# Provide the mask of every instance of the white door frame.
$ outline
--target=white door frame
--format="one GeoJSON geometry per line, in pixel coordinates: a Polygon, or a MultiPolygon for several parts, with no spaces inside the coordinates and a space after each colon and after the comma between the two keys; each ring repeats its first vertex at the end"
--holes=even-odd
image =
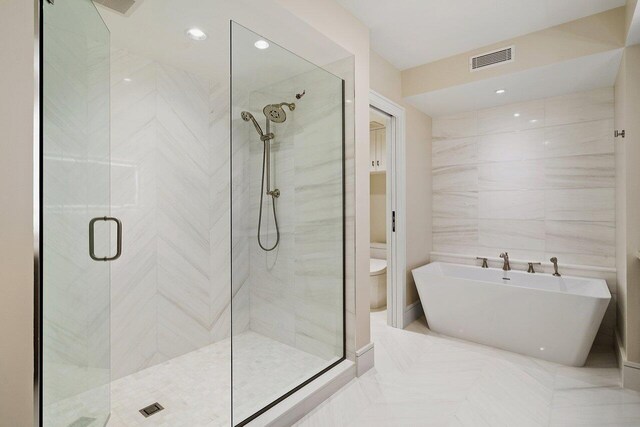
{"type": "Polygon", "coordinates": [[[387,200],[386,204],[387,262],[387,321],[388,325],[399,328],[404,328],[405,324],[404,318],[406,302],[406,217],[405,128],[405,109],[387,98],[370,89],[370,106],[391,117],[391,125],[388,133],[391,137],[386,149],[386,186],[387,190],[386,195],[387,200]],[[393,212],[395,212],[395,233],[393,229],[393,212]]]}

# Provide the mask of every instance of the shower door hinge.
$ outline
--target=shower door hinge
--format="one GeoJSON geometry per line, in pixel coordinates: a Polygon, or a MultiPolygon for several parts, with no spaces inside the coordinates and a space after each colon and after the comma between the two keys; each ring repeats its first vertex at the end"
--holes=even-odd
{"type": "Polygon", "coordinates": [[[47,0],[47,2],[53,5],[54,4],[54,0],[47,0]]]}
{"type": "Polygon", "coordinates": [[[394,211],[392,211],[392,232],[395,232],[396,230],[396,212],[394,211]]]}
{"type": "Polygon", "coordinates": [[[625,130],[620,130],[622,131],[615,130],[614,133],[614,137],[620,137],[625,138],[625,130]]]}

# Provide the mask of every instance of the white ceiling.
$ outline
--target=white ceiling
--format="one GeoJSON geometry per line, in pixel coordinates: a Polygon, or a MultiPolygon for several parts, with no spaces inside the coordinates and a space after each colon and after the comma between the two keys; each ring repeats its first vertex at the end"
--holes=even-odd
{"type": "Polygon", "coordinates": [[[408,97],[405,100],[430,116],[434,117],[493,107],[594,89],[613,86],[621,60],[623,48],[609,51],[527,70],[521,72],[509,74],[408,97]],[[501,87],[507,91],[503,94],[499,95],[494,92],[501,87]]]}
{"type": "Polygon", "coordinates": [[[626,0],[397,0],[336,0],[371,29],[371,48],[402,70],[458,54],[490,44],[550,27],[624,5],[626,0]]]}
{"type": "Polygon", "coordinates": [[[322,66],[349,56],[348,52],[271,0],[149,0],[140,3],[131,14],[124,16],[97,4],[98,9],[110,31],[112,46],[125,49],[137,54],[145,56],[215,80],[228,79],[229,73],[230,19],[261,35],[253,35],[248,31],[239,31],[234,42],[236,64],[233,77],[244,76],[246,82],[260,87],[287,77],[283,73],[297,74],[309,69],[309,64],[299,58],[295,58],[288,51],[304,56],[306,60],[322,66]],[[207,40],[195,41],[186,37],[185,30],[196,26],[208,34],[207,40]],[[272,47],[265,50],[257,50],[252,44],[261,37],[272,41],[272,47]]]}

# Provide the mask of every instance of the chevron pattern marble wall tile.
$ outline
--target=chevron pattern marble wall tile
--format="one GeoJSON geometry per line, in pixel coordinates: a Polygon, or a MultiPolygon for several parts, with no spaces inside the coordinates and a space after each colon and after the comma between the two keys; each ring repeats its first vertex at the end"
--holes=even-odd
{"type": "Polygon", "coordinates": [[[125,244],[122,258],[112,264],[112,361],[113,377],[118,378],[208,345],[230,336],[229,255],[229,213],[228,90],[226,84],[218,84],[174,67],[156,62],[120,49],[112,49],[112,192],[113,214],[123,220],[125,244]]]}

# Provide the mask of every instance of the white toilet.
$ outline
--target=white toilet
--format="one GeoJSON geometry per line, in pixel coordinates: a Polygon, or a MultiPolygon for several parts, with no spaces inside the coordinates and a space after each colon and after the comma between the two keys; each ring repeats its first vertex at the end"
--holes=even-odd
{"type": "Polygon", "coordinates": [[[386,244],[371,243],[370,273],[370,309],[380,309],[386,307],[387,299],[387,277],[386,244]],[[375,257],[385,258],[384,259],[374,258],[375,257]]]}

